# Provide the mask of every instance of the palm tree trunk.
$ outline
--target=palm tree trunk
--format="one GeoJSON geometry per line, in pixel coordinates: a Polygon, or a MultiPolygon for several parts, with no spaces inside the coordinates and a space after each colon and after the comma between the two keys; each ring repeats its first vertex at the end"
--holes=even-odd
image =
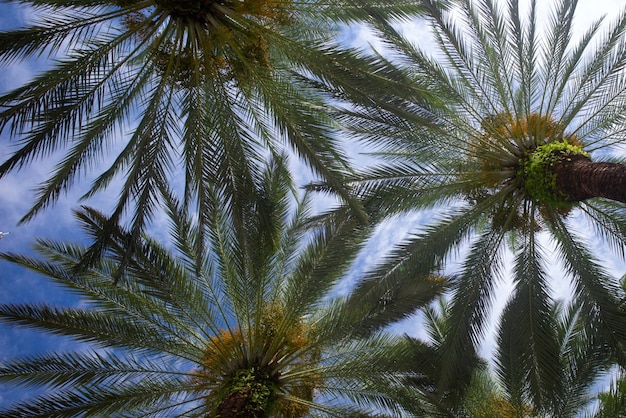
{"type": "Polygon", "coordinates": [[[221,418],[263,418],[267,416],[267,413],[273,400],[273,389],[274,383],[270,377],[270,374],[255,367],[248,369],[243,369],[238,372],[231,378],[225,381],[226,385],[225,396],[218,404],[215,416],[221,418]]]}
{"type": "Polygon", "coordinates": [[[249,388],[245,388],[240,391],[234,392],[228,395],[218,406],[216,416],[220,418],[261,418],[265,416],[265,405],[259,404],[257,400],[255,400],[250,392],[249,388]]]}
{"type": "Polygon", "coordinates": [[[553,169],[556,176],[556,189],[567,196],[569,201],[576,202],[596,197],[601,197],[621,202],[626,202],[626,165],[624,164],[601,162],[593,162],[585,156],[581,155],[571,155],[566,158],[563,158],[553,169]]]}

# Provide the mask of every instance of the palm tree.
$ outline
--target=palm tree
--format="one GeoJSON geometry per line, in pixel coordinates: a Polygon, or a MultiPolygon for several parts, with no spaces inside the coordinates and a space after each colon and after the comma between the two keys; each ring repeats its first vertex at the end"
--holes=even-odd
{"type": "Polygon", "coordinates": [[[439,387],[437,384],[443,363],[447,360],[442,350],[446,339],[453,325],[450,314],[450,304],[446,297],[440,296],[435,303],[424,310],[425,326],[427,333],[427,341],[409,337],[415,354],[413,363],[416,371],[430,371],[424,375],[411,376],[407,380],[408,385],[418,391],[423,391],[424,387],[431,390],[423,395],[432,401],[432,405],[440,407],[427,412],[423,417],[439,417],[500,418],[525,417],[537,416],[528,404],[520,403],[513,403],[511,397],[499,381],[498,376],[493,374],[487,362],[476,355],[472,350],[468,350],[466,361],[468,366],[458,370],[453,386],[439,387]],[[426,369],[424,362],[431,365],[430,369],[426,369]]]}
{"type": "MultiPolygon", "coordinates": [[[[585,415],[585,417],[607,418],[610,417],[621,417],[626,416],[626,378],[623,367],[613,371],[613,378],[608,389],[598,394],[597,398],[599,402],[595,410],[585,415]]],[[[626,288],[626,275],[620,279],[623,290],[626,288]]],[[[622,300],[622,309],[624,309],[626,300],[622,300]]]]}
{"type": "Polygon", "coordinates": [[[423,310],[427,336],[426,341],[412,337],[407,337],[414,355],[412,362],[415,374],[406,378],[405,383],[409,388],[418,392],[424,397],[430,400],[431,405],[435,407],[422,414],[408,407],[409,411],[417,416],[430,417],[446,417],[450,418],[468,416],[466,404],[473,403],[478,407],[487,410],[495,406],[494,401],[500,398],[500,394],[496,397],[493,389],[494,385],[486,371],[486,363],[477,355],[472,350],[468,350],[465,360],[466,367],[458,369],[453,383],[444,387],[440,387],[438,383],[443,366],[447,360],[442,348],[451,328],[449,304],[446,298],[442,295],[437,298],[436,302],[423,310]]]}
{"type": "Polygon", "coordinates": [[[533,416],[552,417],[576,417],[589,408],[594,398],[594,386],[600,378],[609,374],[614,363],[611,354],[611,348],[606,345],[602,338],[598,338],[596,330],[591,327],[584,313],[585,307],[583,301],[575,301],[567,305],[560,301],[552,303],[551,311],[547,319],[557,329],[558,355],[558,362],[553,364],[550,373],[546,373],[542,376],[528,376],[527,371],[534,369],[528,365],[525,349],[520,347],[520,339],[513,322],[517,320],[516,313],[512,312],[516,304],[513,297],[504,311],[498,332],[498,347],[495,359],[496,367],[495,371],[508,401],[513,407],[517,416],[524,416],[532,412],[533,416]]]}
{"type": "MultiPolygon", "coordinates": [[[[104,258],[77,275],[74,268],[87,249],[84,245],[39,240],[36,247],[43,259],[4,253],[3,258],[40,273],[82,298],[81,307],[59,307],[35,304],[7,305],[0,307],[2,321],[69,337],[86,345],[74,352],[44,354],[4,362],[0,367],[1,381],[46,389],[45,393],[0,412],[1,416],[170,416],[253,417],[350,416],[401,416],[404,412],[399,402],[420,402],[420,398],[400,385],[401,379],[412,375],[408,360],[413,354],[404,337],[380,331],[388,321],[398,300],[410,299],[415,309],[428,304],[446,285],[444,279],[427,276],[394,299],[354,302],[330,291],[351,265],[369,229],[356,227],[352,218],[309,231],[301,228],[300,220],[307,212],[305,198],[294,210],[284,159],[269,164],[254,200],[264,205],[248,205],[240,216],[233,216],[215,192],[207,245],[197,245],[199,224],[192,223],[179,202],[167,197],[172,235],[171,249],[145,237],[115,285],[114,273],[132,245],[131,232],[121,227],[110,236],[104,258]]],[[[76,214],[85,232],[98,237],[108,218],[86,207],[76,214]]]]}
{"type": "MultiPolygon", "coordinates": [[[[624,115],[626,111],[626,12],[621,12],[614,23],[603,30],[600,21],[593,24],[580,39],[574,39],[572,28],[577,2],[568,0],[556,1],[544,22],[538,22],[537,1],[532,1],[526,10],[515,0],[504,2],[458,0],[450,10],[443,10],[428,0],[423,0],[434,37],[435,51],[423,51],[381,18],[376,27],[395,59],[392,63],[421,85],[428,85],[449,103],[444,111],[423,111],[410,97],[396,97],[396,112],[371,106],[366,102],[356,103],[343,115],[352,135],[375,147],[381,163],[354,176],[354,186],[376,219],[412,210],[428,210],[434,220],[411,236],[380,269],[376,286],[408,286],[412,276],[439,269],[454,269],[450,332],[442,346],[445,357],[439,388],[450,386],[471,352],[481,344],[500,279],[512,275],[514,290],[501,323],[515,338],[515,359],[537,406],[545,406],[540,388],[550,387],[559,378],[559,331],[552,318],[551,283],[568,280],[590,338],[610,348],[605,354],[616,357],[624,366],[625,318],[619,302],[623,294],[618,279],[609,273],[599,258],[612,253],[623,260],[626,240],[626,209],[622,202],[626,185],[622,180],[626,167],[618,150],[625,144],[624,115]],[[604,254],[595,253],[587,236],[591,231],[602,244],[604,254]],[[549,269],[561,269],[555,277],[549,269]],[[425,116],[434,123],[423,124],[425,116]]],[[[375,285],[359,291],[377,293],[375,285]]]]}
{"type": "MultiPolygon", "coordinates": [[[[94,174],[93,166],[103,167],[83,197],[87,198],[107,188],[115,181],[121,183],[117,200],[113,204],[108,230],[112,230],[119,221],[130,218],[135,241],[154,215],[163,186],[181,189],[186,204],[195,208],[203,221],[210,217],[207,200],[211,187],[221,191],[225,204],[238,204],[240,197],[253,187],[266,158],[290,150],[316,175],[330,183],[360,212],[342,185],[342,178],[351,168],[332,130],[332,122],[324,108],[324,97],[312,82],[341,86],[342,92],[362,95],[360,85],[373,84],[367,72],[376,70],[376,60],[366,60],[331,43],[340,24],[368,20],[368,10],[351,1],[229,0],[221,1],[173,0],[37,1],[16,2],[33,8],[34,22],[17,29],[0,33],[0,61],[14,64],[43,55],[52,57],[46,70],[27,83],[0,96],[0,127],[19,139],[17,150],[0,165],[0,177],[42,158],[60,158],[49,178],[38,185],[34,204],[21,220],[25,222],[59,198],[84,174],[94,174]],[[361,75],[349,80],[348,67],[361,75]]],[[[376,1],[369,4],[368,9],[402,17],[419,10],[415,3],[376,1]]],[[[380,83],[385,78],[381,72],[375,76],[380,83]]]]}
{"type": "Polygon", "coordinates": [[[506,398],[494,377],[485,369],[475,371],[469,386],[464,404],[464,408],[466,412],[465,416],[473,418],[506,418],[529,417],[537,417],[531,411],[519,413],[506,398]]]}
{"type": "MultiPolygon", "coordinates": [[[[424,310],[428,341],[424,342],[411,338],[415,354],[416,371],[428,370],[419,362],[426,361],[432,365],[428,376],[431,385],[424,384],[424,375],[411,376],[406,382],[410,385],[416,382],[416,390],[433,389],[426,396],[444,409],[430,411],[425,417],[443,416],[476,418],[535,417],[575,417],[589,409],[595,397],[594,389],[600,378],[611,373],[613,364],[606,345],[594,337],[594,332],[589,328],[585,317],[580,315],[582,304],[577,301],[567,304],[562,301],[553,302],[549,319],[556,327],[559,346],[559,363],[554,365],[556,380],[549,382],[543,381],[544,386],[540,388],[531,386],[526,375],[528,368],[524,361],[524,349],[520,347],[516,327],[509,322],[514,316],[510,310],[512,303],[505,308],[500,328],[497,333],[498,346],[492,363],[474,356],[466,359],[472,365],[460,371],[470,373],[470,377],[457,375],[456,385],[450,388],[437,387],[437,375],[442,369],[441,364],[447,360],[442,349],[453,326],[450,302],[443,296],[439,296],[437,304],[424,310]]],[[[615,389],[610,393],[601,393],[597,396],[604,401],[606,412],[615,411],[621,406],[620,394],[615,389]]]]}
{"type": "Polygon", "coordinates": [[[599,404],[597,409],[591,413],[584,416],[586,417],[602,418],[617,417],[622,417],[626,416],[626,380],[624,379],[623,370],[611,384],[608,390],[599,394],[598,395],[599,404]]]}

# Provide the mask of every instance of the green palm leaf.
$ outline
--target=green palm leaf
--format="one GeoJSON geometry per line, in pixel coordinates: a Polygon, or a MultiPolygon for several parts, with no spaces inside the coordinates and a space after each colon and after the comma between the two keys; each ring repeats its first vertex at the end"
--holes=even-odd
{"type": "Polygon", "coordinates": [[[582,220],[619,258],[624,255],[623,209],[626,196],[609,190],[626,190],[626,167],[620,154],[624,141],[623,118],[626,102],[624,52],[626,15],[622,10],[610,26],[595,21],[578,40],[572,36],[576,1],[558,0],[540,25],[536,0],[524,7],[516,0],[500,3],[487,0],[454,2],[446,9],[429,0],[422,1],[435,43],[435,52],[426,51],[395,29],[391,21],[380,17],[372,25],[394,58],[384,64],[404,73],[406,89],[392,92],[396,97],[386,108],[353,96],[350,110],[338,109],[347,134],[363,143],[374,163],[351,176],[353,191],[362,198],[371,219],[387,220],[399,214],[422,210],[434,218],[399,245],[383,268],[356,289],[357,294],[383,295],[388,289],[402,290],[411,280],[438,271],[453,272],[449,329],[439,345],[446,358],[438,389],[442,391],[464,373],[466,358],[478,352],[486,331],[497,284],[509,270],[513,275],[514,291],[500,320],[501,343],[510,349],[506,362],[509,377],[507,389],[518,408],[530,405],[537,410],[566,410],[557,400],[569,395],[561,383],[557,320],[550,314],[555,296],[550,289],[554,280],[571,280],[583,329],[593,329],[594,344],[606,344],[603,359],[623,363],[624,317],[618,303],[623,294],[616,278],[602,268],[601,258],[578,232],[576,221],[582,220]],[[421,86],[430,86],[444,104],[438,107],[411,99],[421,86]],[[548,276],[547,270],[558,261],[564,267],[559,277],[548,276]],[[557,249],[552,256],[543,253],[549,239],[557,249]],[[393,276],[401,267],[411,272],[398,280],[393,276]],[[602,170],[608,175],[593,177],[602,170]]]}
{"type": "MultiPolygon", "coordinates": [[[[31,58],[50,57],[48,68],[31,81],[0,96],[0,127],[17,139],[17,150],[0,165],[0,177],[39,160],[60,155],[51,175],[38,186],[34,204],[21,220],[26,222],[71,189],[83,174],[97,174],[84,199],[117,184],[119,196],[112,206],[112,218],[103,236],[127,213],[136,243],[163,199],[159,192],[165,188],[174,188],[181,167],[184,174],[184,205],[195,208],[203,224],[211,217],[210,193],[221,198],[223,204],[248,205],[242,197],[254,184],[261,166],[271,158],[288,152],[326,182],[353,208],[363,222],[366,217],[343,180],[352,171],[333,129],[334,123],[325,108],[329,88],[342,90],[349,96],[363,95],[362,86],[376,82],[399,88],[393,74],[375,73],[381,66],[359,54],[342,48],[331,40],[342,24],[370,21],[373,13],[403,19],[422,11],[419,2],[381,2],[321,1],[203,2],[139,1],[32,1],[24,3],[34,9],[34,23],[0,34],[0,61],[15,64],[31,58]],[[360,73],[358,80],[346,68],[360,73]]],[[[84,265],[94,262],[103,238],[88,253],[84,265]]]]}
{"type": "MultiPolygon", "coordinates": [[[[192,220],[185,207],[165,190],[160,190],[168,205],[172,244],[171,248],[142,235],[133,252],[128,247],[137,243],[132,228],[116,227],[106,240],[102,257],[86,269],[75,270],[91,247],[39,239],[36,248],[42,258],[4,253],[4,259],[38,272],[82,299],[82,307],[62,307],[29,304],[0,306],[0,321],[59,335],[84,343],[79,350],[9,360],[0,365],[0,382],[45,389],[44,394],[27,399],[1,412],[1,416],[210,416],[234,414],[253,416],[399,416],[407,413],[407,408],[432,408],[436,400],[408,392],[402,383],[415,376],[413,387],[420,388],[418,373],[410,366],[415,360],[415,352],[405,338],[383,331],[385,324],[426,306],[446,285],[445,279],[429,280],[397,297],[386,300],[382,310],[359,305],[354,298],[332,295],[336,284],[354,267],[360,250],[371,232],[371,227],[360,226],[351,214],[307,229],[308,195],[293,208],[286,160],[276,160],[258,174],[248,206],[224,206],[216,188],[207,187],[207,203],[214,212],[206,225],[192,220]]],[[[93,209],[84,208],[76,214],[82,228],[94,240],[108,227],[111,218],[93,209]]]]}

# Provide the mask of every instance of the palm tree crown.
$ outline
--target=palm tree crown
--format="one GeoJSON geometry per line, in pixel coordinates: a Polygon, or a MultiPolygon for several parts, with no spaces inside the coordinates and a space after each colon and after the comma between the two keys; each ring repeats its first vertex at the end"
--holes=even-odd
{"type": "Polygon", "coordinates": [[[574,298],[581,303],[579,315],[585,318],[593,338],[603,342],[624,365],[624,316],[619,307],[620,287],[617,279],[605,270],[576,221],[581,219],[623,260],[626,238],[626,211],[623,204],[625,165],[618,154],[626,139],[623,126],[626,103],[625,51],[626,11],[602,33],[601,21],[593,24],[580,39],[574,39],[572,30],[576,1],[558,0],[540,26],[536,0],[524,10],[516,0],[497,2],[486,0],[450,2],[455,7],[445,10],[423,0],[435,40],[435,52],[422,50],[381,19],[376,27],[394,54],[393,63],[420,85],[428,84],[449,103],[445,110],[422,112],[409,97],[397,99],[395,112],[358,103],[344,116],[354,135],[377,147],[379,156],[388,160],[355,176],[354,187],[381,218],[404,210],[431,209],[436,220],[413,236],[389,261],[383,282],[400,287],[409,285],[410,275],[399,278],[397,271],[417,273],[450,266],[462,253],[462,261],[456,273],[451,310],[451,330],[442,347],[447,359],[440,382],[442,388],[452,383],[465,363],[468,349],[476,349],[482,340],[499,279],[511,271],[515,288],[498,326],[515,340],[516,358],[537,409],[549,408],[543,388],[556,386],[560,368],[558,331],[552,310],[551,282],[560,278],[548,276],[548,267],[562,265],[564,280],[571,280],[574,298]],[[508,249],[513,261],[509,267],[505,262],[508,249]]]}
{"type": "MultiPolygon", "coordinates": [[[[38,186],[35,203],[22,220],[28,220],[72,187],[77,179],[101,163],[109,165],[95,179],[85,197],[91,196],[117,182],[121,182],[119,197],[113,206],[110,227],[130,212],[135,240],[152,218],[164,186],[184,190],[184,199],[190,207],[195,207],[203,220],[209,216],[206,201],[209,187],[218,187],[226,204],[237,204],[239,196],[254,185],[256,175],[266,158],[290,150],[316,175],[342,189],[341,178],[350,168],[330,128],[332,124],[323,107],[322,95],[306,78],[343,87],[345,91],[358,90],[345,75],[344,67],[367,68],[371,65],[331,43],[340,24],[369,19],[367,10],[350,1],[234,0],[219,1],[121,0],[34,1],[18,2],[32,6],[36,21],[24,27],[0,33],[0,61],[11,63],[49,54],[54,58],[50,67],[31,81],[0,96],[0,126],[19,138],[18,149],[0,165],[0,177],[44,157],[61,156],[50,177],[38,186]]],[[[400,17],[418,10],[414,2],[373,2],[368,8],[400,17]]]]}
{"type": "MultiPolygon", "coordinates": [[[[178,203],[169,199],[173,245],[171,251],[145,237],[115,285],[112,277],[119,263],[128,254],[129,232],[121,228],[109,239],[105,258],[77,275],[74,268],[85,250],[84,246],[39,240],[37,249],[47,257],[42,260],[5,253],[4,258],[49,276],[52,280],[84,298],[87,308],[61,307],[28,304],[1,306],[1,320],[62,335],[88,343],[94,350],[48,354],[4,362],[0,368],[1,381],[47,387],[46,393],[2,412],[2,416],[139,416],[300,417],[309,414],[337,416],[401,415],[403,410],[396,400],[399,395],[419,403],[419,398],[397,384],[411,373],[411,349],[403,338],[379,331],[397,302],[391,298],[383,302],[352,299],[328,294],[359,251],[359,236],[367,231],[356,229],[351,218],[307,233],[298,224],[304,204],[290,218],[291,195],[283,178],[287,169],[279,162],[269,166],[259,192],[267,206],[248,206],[244,217],[231,216],[214,196],[215,211],[207,245],[198,245],[198,226],[190,222],[178,203]]],[[[425,278],[410,296],[414,309],[427,304],[446,285],[441,279],[425,278]]],[[[85,230],[97,236],[107,219],[94,210],[85,209],[77,214],[85,230]]]]}

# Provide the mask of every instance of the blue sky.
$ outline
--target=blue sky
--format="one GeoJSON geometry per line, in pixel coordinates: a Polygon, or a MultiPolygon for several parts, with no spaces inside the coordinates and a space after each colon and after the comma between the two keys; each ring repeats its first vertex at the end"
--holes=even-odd
{"type": "MultiPolygon", "coordinates": [[[[17,226],[18,222],[33,200],[33,187],[46,176],[51,167],[51,162],[42,161],[0,179],[0,231],[10,231],[9,235],[0,240],[0,252],[31,253],[30,246],[36,236],[62,240],[81,240],[82,236],[75,226],[71,213],[72,208],[77,208],[79,198],[90,182],[86,177],[70,194],[61,198],[57,204],[26,224],[17,226]]],[[[0,260],[0,303],[41,302],[63,305],[79,303],[75,298],[62,292],[38,276],[0,260]]],[[[47,336],[27,330],[12,328],[0,325],[0,360],[46,351],[53,351],[71,348],[73,344],[62,338],[47,336]]],[[[379,256],[423,221],[425,214],[414,214],[382,226],[364,255],[361,267],[365,269],[367,261],[379,256]]],[[[591,21],[606,12],[609,18],[626,5],[626,0],[579,0],[577,28],[586,28],[591,21]]],[[[16,64],[3,67],[0,76],[0,91],[5,92],[20,85],[34,75],[45,61],[16,64]]],[[[0,4],[0,29],[16,27],[29,15],[25,10],[17,10],[14,5],[0,4]]],[[[407,22],[401,26],[403,31],[422,43],[427,44],[425,27],[417,22],[407,22]]],[[[347,38],[354,44],[364,46],[374,41],[365,29],[354,29],[347,38]]],[[[21,390],[4,388],[0,393],[0,406],[18,400],[25,393],[21,390]]],[[[420,336],[423,332],[413,319],[394,327],[400,332],[420,336]]],[[[0,138],[0,158],[4,159],[11,151],[12,145],[4,132],[0,138]]],[[[626,268],[621,260],[607,259],[607,266],[618,275],[624,275],[626,268]]],[[[106,204],[108,196],[102,195],[87,203],[99,209],[106,204]]],[[[488,354],[493,347],[493,339],[489,336],[484,345],[484,353],[488,354]]],[[[503,295],[508,293],[508,283],[504,279],[501,290],[503,295]]],[[[496,300],[496,314],[505,301],[496,300]]],[[[556,292],[565,295],[568,289],[557,287],[556,292]]],[[[306,176],[302,174],[296,177],[304,180],[306,176]]],[[[544,8],[549,1],[540,2],[544,8]]],[[[348,282],[340,291],[349,288],[348,282]]]]}

